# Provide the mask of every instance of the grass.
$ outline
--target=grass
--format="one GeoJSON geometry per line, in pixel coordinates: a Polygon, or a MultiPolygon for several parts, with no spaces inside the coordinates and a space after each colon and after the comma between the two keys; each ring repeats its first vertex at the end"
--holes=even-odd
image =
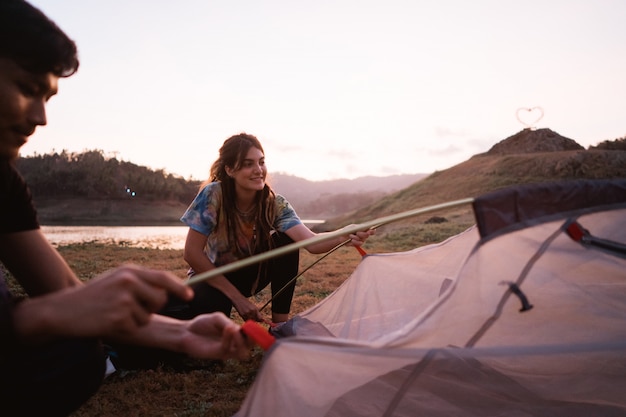
{"type": "MultiPolygon", "coordinates": [[[[248,390],[252,384],[263,359],[263,351],[256,347],[248,360],[207,361],[193,360],[191,369],[175,370],[163,367],[155,370],[119,371],[106,378],[100,390],[71,416],[75,417],[96,416],[231,416],[238,411],[248,390]]],[[[81,280],[88,280],[100,273],[124,263],[133,263],[157,269],[168,270],[182,278],[186,276],[187,267],[182,258],[182,250],[146,249],[88,243],[63,246],[57,248],[81,280]]],[[[342,247],[323,259],[303,274],[298,280],[292,307],[292,315],[300,313],[324,299],[348,278],[361,259],[359,253],[352,247],[342,247]]],[[[370,239],[364,247],[367,252],[372,253],[403,251],[426,244],[438,242],[467,228],[471,223],[455,220],[438,224],[424,224],[382,233],[370,239]]],[[[321,255],[312,255],[302,249],[300,272],[319,259],[321,255]]],[[[268,288],[255,297],[255,303],[261,307],[270,299],[268,288]]],[[[14,292],[21,292],[19,286],[9,277],[9,285],[14,292]]],[[[269,307],[261,313],[270,319],[269,307]]],[[[238,316],[234,314],[233,319],[239,322],[238,316]]]]}

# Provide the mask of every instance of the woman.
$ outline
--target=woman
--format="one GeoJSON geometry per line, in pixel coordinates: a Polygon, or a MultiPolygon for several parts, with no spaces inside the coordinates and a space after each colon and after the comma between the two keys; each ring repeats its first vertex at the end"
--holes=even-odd
{"type": "MultiPolygon", "coordinates": [[[[211,167],[209,180],[202,185],[198,194],[181,219],[189,228],[184,251],[184,259],[191,266],[190,275],[203,272],[277,247],[319,236],[305,226],[285,198],[276,194],[266,182],[267,170],[263,148],[258,139],[252,135],[241,133],[226,140],[220,149],[218,158],[211,167]]],[[[194,314],[220,311],[229,316],[233,306],[244,320],[264,321],[258,307],[247,298],[271,284],[273,296],[298,274],[299,253],[295,251],[277,258],[209,279],[194,286],[195,297],[191,305],[194,314]]],[[[375,231],[369,230],[311,244],[305,247],[310,252],[315,254],[324,253],[349,239],[351,245],[360,245],[375,231]]],[[[295,286],[294,281],[272,301],[272,322],[277,324],[287,321],[295,286]]]]}

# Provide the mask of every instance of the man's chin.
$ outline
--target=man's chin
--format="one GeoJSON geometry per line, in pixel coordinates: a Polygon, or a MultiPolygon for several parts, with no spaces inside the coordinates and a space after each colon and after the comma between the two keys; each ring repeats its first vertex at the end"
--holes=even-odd
{"type": "Polygon", "coordinates": [[[0,148],[0,158],[4,159],[13,160],[17,159],[19,156],[19,149],[11,149],[13,148],[8,149],[0,148]]]}

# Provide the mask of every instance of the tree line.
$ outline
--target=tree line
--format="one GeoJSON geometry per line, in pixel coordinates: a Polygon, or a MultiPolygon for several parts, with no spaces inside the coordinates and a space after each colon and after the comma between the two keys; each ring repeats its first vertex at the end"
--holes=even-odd
{"type": "Polygon", "coordinates": [[[120,161],[113,157],[107,157],[102,150],[90,150],[79,153],[64,151],[18,158],[17,163],[18,168],[28,183],[33,193],[38,199],[47,198],[73,198],[106,199],[139,198],[150,200],[176,200],[186,204],[194,198],[201,181],[189,180],[166,172],[162,169],[154,170],[125,161],[120,161]]]}
{"type": "Polygon", "coordinates": [[[606,150],[626,150],[626,137],[622,137],[614,140],[606,140],[600,143],[596,146],[590,146],[589,149],[606,150]]]}

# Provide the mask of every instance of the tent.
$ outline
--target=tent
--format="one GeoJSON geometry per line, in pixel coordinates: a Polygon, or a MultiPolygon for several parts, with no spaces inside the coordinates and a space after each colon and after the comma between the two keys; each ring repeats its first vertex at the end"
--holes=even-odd
{"type": "Polygon", "coordinates": [[[366,255],[352,274],[337,290],[317,305],[291,319],[284,329],[293,336],[278,339],[266,354],[256,379],[236,416],[556,416],[626,416],[626,179],[545,183],[509,188],[478,197],[472,202],[477,225],[443,242],[398,253],[366,255]]]}

